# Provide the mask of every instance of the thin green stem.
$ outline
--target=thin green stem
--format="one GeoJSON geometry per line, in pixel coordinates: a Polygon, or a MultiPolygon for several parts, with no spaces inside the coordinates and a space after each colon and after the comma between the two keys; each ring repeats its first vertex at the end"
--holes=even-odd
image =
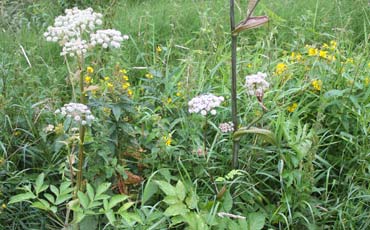
{"type": "MultiPolygon", "coordinates": [[[[234,131],[237,131],[238,127],[237,106],[237,80],[236,63],[237,55],[236,51],[237,47],[237,35],[232,33],[235,29],[235,21],[234,4],[234,0],[230,0],[230,14],[231,36],[232,40],[231,47],[231,73],[232,85],[231,89],[232,111],[232,119],[234,126],[234,131]]],[[[233,140],[233,144],[232,151],[233,151],[232,166],[234,168],[238,168],[238,157],[239,145],[239,141],[237,141],[233,140]]]]}

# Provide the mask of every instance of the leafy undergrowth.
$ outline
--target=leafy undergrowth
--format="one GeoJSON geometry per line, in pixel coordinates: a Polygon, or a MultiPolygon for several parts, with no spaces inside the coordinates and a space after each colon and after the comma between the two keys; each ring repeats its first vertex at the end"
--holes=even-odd
{"type": "MultiPolygon", "coordinates": [[[[112,1],[96,0],[51,2],[43,0],[32,3],[24,1],[4,1],[0,6],[2,16],[0,38],[0,229],[106,229],[369,229],[369,202],[370,100],[369,17],[370,10],[367,1],[261,1],[256,10],[256,15],[268,15],[270,20],[267,26],[240,34],[238,42],[238,128],[231,124],[230,32],[228,1],[182,1],[178,0],[112,1]],[[130,37],[118,47],[94,48],[81,58],[60,56],[61,48],[57,43],[49,43],[44,35],[56,17],[75,5],[83,9],[90,7],[102,14],[103,22],[98,28],[114,28],[130,37]],[[240,141],[239,169],[231,168],[233,139],[240,141]],[[61,108],[71,102],[83,104],[71,110],[61,108]],[[255,95],[258,84],[249,82],[257,77],[263,93],[255,95]],[[207,108],[203,101],[211,101],[207,108]]],[[[236,15],[239,20],[244,15],[247,1],[236,1],[236,15]]]]}

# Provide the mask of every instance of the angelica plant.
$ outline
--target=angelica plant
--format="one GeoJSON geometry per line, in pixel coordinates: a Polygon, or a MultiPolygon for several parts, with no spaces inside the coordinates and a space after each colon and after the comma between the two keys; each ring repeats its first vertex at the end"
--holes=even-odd
{"type": "MultiPolygon", "coordinates": [[[[84,143],[86,128],[86,124],[90,124],[94,118],[90,111],[86,106],[87,102],[85,95],[86,91],[85,83],[83,76],[85,70],[84,65],[84,61],[87,53],[93,50],[94,47],[100,46],[103,48],[120,48],[121,42],[128,39],[128,35],[122,35],[121,32],[113,29],[97,30],[97,28],[103,24],[103,15],[99,13],[94,12],[92,8],[81,10],[76,7],[65,10],[65,15],[61,15],[55,18],[53,26],[49,26],[44,34],[45,39],[50,42],[57,42],[62,48],[60,55],[65,57],[66,62],[68,63],[68,57],[77,59],[77,68],[75,72],[75,76],[78,80],[79,88],[79,104],[71,103],[62,108],[57,112],[68,117],[73,117],[73,121],[79,125],[79,144],[77,180],[76,191],[81,190],[81,186],[83,177],[84,147],[84,143]]],[[[72,76],[70,80],[72,87],[74,100],[76,99],[72,76]]]]}

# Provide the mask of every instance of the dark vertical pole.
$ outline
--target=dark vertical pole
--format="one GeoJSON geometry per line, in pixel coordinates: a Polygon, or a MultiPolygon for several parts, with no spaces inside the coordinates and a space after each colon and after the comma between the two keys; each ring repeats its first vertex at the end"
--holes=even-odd
{"type": "MultiPolygon", "coordinates": [[[[237,35],[232,33],[235,29],[235,23],[234,4],[234,0],[230,0],[230,14],[231,36],[232,40],[231,47],[231,61],[232,67],[231,65],[232,90],[231,96],[232,104],[232,119],[234,126],[234,132],[237,131],[238,127],[237,108],[237,74],[236,70],[237,42],[237,35]]],[[[237,141],[233,140],[233,148],[232,146],[233,152],[232,167],[234,168],[238,168],[238,157],[239,145],[239,141],[237,141]]]]}

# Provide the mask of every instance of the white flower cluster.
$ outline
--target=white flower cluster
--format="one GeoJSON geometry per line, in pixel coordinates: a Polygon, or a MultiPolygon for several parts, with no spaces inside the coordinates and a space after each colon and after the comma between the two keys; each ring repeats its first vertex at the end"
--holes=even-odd
{"type": "Polygon", "coordinates": [[[90,32],[94,30],[96,26],[102,24],[102,14],[94,12],[92,8],[88,8],[84,10],[81,10],[76,7],[73,8],[65,10],[65,16],[60,16],[56,17],[55,21],[53,26],[49,26],[47,30],[48,31],[43,34],[47,41],[59,42],[62,46],[63,45],[72,39],[76,39],[81,38],[84,32],[90,32]]]}
{"type": "Polygon", "coordinates": [[[61,55],[61,56],[69,54],[72,58],[76,54],[79,56],[86,53],[88,48],[88,45],[86,41],[79,38],[77,39],[73,39],[68,42],[65,43],[62,50],[61,55]]]}
{"type": "Polygon", "coordinates": [[[219,129],[222,131],[220,132],[226,133],[235,131],[234,130],[234,124],[231,122],[225,122],[227,123],[223,123],[219,124],[219,129]]]}
{"type": "Polygon", "coordinates": [[[259,72],[256,74],[250,75],[245,77],[246,81],[245,86],[248,94],[251,95],[260,95],[269,87],[269,83],[264,79],[267,77],[267,74],[259,72]]]}
{"type": "Polygon", "coordinates": [[[217,110],[213,109],[217,107],[224,101],[224,97],[221,96],[219,97],[212,94],[203,94],[205,95],[200,95],[196,97],[195,97],[188,102],[189,109],[189,113],[199,113],[204,116],[210,113],[211,115],[215,115],[217,110]]]}
{"type": "Polygon", "coordinates": [[[44,128],[43,130],[46,134],[47,133],[53,132],[55,127],[53,126],[55,125],[50,124],[44,128]]]}
{"type": "Polygon", "coordinates": [[[81,10],[76,7],[65,10],[65,15],[56,17],[55,21],[53,26],[49,26],[44,35],[47,41],[54,42],[58,42],[63,48],[61,55],[80,56],[87,52],[88,48],[93,47],[99,44],[105,48],[110,47],[119,49],[121,41],[129,39],[127,35],[122,36],[120,32],[112,29],[95,31],[97,26],[102,25],[102,14],[94,12],[92,8],[88,8],[84,10],[81,10]]]}
{"type": "Polygon", "coordinates": [[[85,125],[91,125],[92,121],[96,118],[91,114],[91,112],[87,106],[83,104],[77,103],[68,103],[70,104],[66,104],[60,109],[58,109],[54,112],[57,114],[61,114],[63,118],[64,117],[71,118],[75,122],[78,124],[85,125]]]}
{"type": "Polygon", "coordinates": [[[97,30],[95,34],[91,34],[91,45],[94,46],[98,44],[102,46],[104,48],[112,47],[113,48],[119,48],[122,41],[128,39],[128,36],[126,35],[122,36],[120,31],[119,31],[112,29],[109,29],[105,30],[97,30]]]}

